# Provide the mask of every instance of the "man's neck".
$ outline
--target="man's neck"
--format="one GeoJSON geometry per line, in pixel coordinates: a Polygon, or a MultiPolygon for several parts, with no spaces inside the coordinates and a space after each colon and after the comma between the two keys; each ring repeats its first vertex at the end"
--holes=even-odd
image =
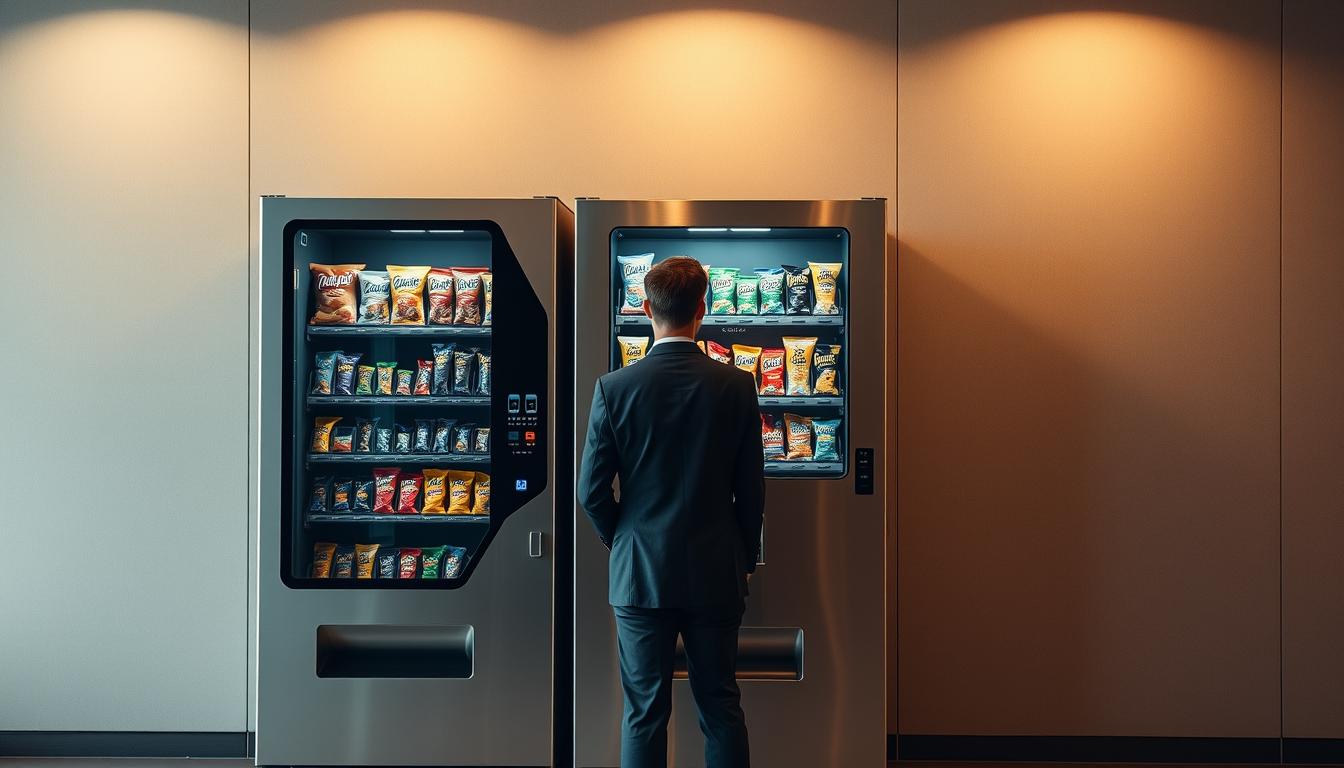
{"type": "Polygon", "coordinates": [[[694,339],[696,331],[694,325],[690,325],[678,328],[668,329],[664,329],[655,325],[653,329],[654,331],[654,342],[667,338],[678,337],[683,338],[694,339]]]}

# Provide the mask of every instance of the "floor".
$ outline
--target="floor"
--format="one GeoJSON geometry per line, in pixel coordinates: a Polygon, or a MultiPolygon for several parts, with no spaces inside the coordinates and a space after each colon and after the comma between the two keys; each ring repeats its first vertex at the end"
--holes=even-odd
{"type": "MultiPolygon", "coordinates": [[[[216,759],[144,759],[138,758],[92,759],[40,758],[0,758],[0,768],[252,768],[252,760],[216,759]]],[[[932,763],[914,762],[900,763],[892,762],[888,768],[1034,768],[1030,763],[932,763]]],[[[1053,764],[1039,764],[1051,768],[1097,768],[1097,764],[1053,764]]],[[[1126,766],[1122,764],[1106,764],[1105,768],[1176,768],[1146,763],[1140,766],[1126,766]]],[[[1200,768],[1248,768],[1245,766],[1223,766],[1201,765],[1200,768]]],[[[1331,768],[1328,766],[1312,766],[1312,768],[1331,768]]]]}

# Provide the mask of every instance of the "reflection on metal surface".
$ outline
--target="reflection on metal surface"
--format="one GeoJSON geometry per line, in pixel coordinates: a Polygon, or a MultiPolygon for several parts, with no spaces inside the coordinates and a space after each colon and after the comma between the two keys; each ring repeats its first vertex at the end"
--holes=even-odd
{"type": "Polygon", "coordinates": [[[316,643],[316,674],[320,678],[471,678],[474,649],[474,629],[469,626],[411,626],[375,625],[322,625],[317,628],[316,643]]]}
{"type": "MultiPolygon", "coordinates": [[[[737,673],[737,680],[801,681],[804,675],[804,634],[802,629],[797,627],[742,627],[739,633],[737,673]]],[[[679,637],[677,644],[674,666],[674,679],[688,679],[684,646],[679,637]]]]}

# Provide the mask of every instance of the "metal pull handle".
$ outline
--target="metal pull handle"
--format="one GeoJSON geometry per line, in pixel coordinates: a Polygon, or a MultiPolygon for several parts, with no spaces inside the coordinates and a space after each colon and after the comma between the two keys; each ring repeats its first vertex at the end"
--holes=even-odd
{"type": "Polygon", "coordinates": [[[759,544],[757,566],[762,566],[766,564],[766,557],[765,522],[763,519],[759,544]]]}
{"type": "Polygon", "coordinates": [[[528,539],[528,554],[530,558],[541,558],[543,555],[543,533],[540,531],[530,531],[528,539]]]}

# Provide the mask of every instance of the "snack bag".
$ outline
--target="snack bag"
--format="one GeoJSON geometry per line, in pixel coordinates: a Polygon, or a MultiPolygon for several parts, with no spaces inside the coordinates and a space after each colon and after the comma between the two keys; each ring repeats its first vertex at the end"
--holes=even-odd
{"type": "Polygon", "coordinates": [[[487,271],[482,273],[481,277],[482,281],[482,287],[484,298],[484,313],[482,323],[483,326],[492,326],[492,307],[493,277],[492,273],[487,271]]]}
{"type": "Polygon", "coordinates": [[[434,430],[434,419],[416,419],[413,439],[412,452],[417,453],[427,453],[431,452],[433,434],[434,430]]]}
{"type": "Polygon", "coordinates": [[[356,579],[371,579],[374,575],[375,559],[379,548],[379,544],[357,544],[355,548],[356,566],[356,579]]]}
{"type": "Polygon", "coordinates": [[[374,453],[383,454],[392,454],[393,434],[392,428],[379,428],[375,429],[375,448],[374,453]]]}
{"type": "Polygon", "coordinates": [[[344,513],[351,511],[351,498],[353,491],[353,480],[337,480],[333,486],[333,496],[332,511],[344,513]]]}
{"type": "Polygon", "coordinates": [[[393,579],[397,578],[398,572],[399,550],[394,548],[381,548],[376,558],[377,579],[393,579]]]}
{"type": "Polygon", "coordinates": [[[452,394],[468,395],[472,393],[472,376],[476,360],[476,349],[469,350],[454,350],[453,355],[453,367],[452,394]]]}
{"type": "Polygon", "coordinates": [[[455,345],[451,343],[437,343],[432,345],[433,367],[431,385],[431,395],[451,395],[451,389],[455,345]]]}
{"type": "Polygon", "coordinates": [[[734,344],[732,348],[733,356],[733,364],[737,367],[752,374],[754,380],[757,373],[762,348],[746,345],[734,344]]]}
{"type": "Polygon", "coordinates": [[[739,270],[735,268],[718,267],[709,269],[709,284],[710,298],[709,315],[731,315],[737,313],[735,300],[736,286],[736,281],[739,270]]]}
{"type": "Polygon", "coordinates": [[[785,307],[787,315],[811,314],[811,298],[810,279],[807,269],[793,266],[785,265],[783,269],[785,274],[785,307]]]}
{"type": "Polygon", "coordinates": [[[374,499],[373,512],[377,514],[390,514],[394,513],[400,471],[397,467],[375,468],[373,472],[374,492],[374,499]]]}
{"type": "Polygon", "coordinates": [[[780,419],[776,415],[762,413],[761,417],[762,421],[762,442],[764,450],[764,457],[766,461],[779,460],[785,459],[784,434],[780,419]]]}
{"type": "Polygon", "coordinates": [[[443,578],[453,579],[458,577],[465,563],[466,549],[461,547],[453,546],[448,546],[443,559],[443,578]]]}
{"type": "Polygon", "coordinates": [[[471,452],[472,442],[472,433],[474,425],[467,423],[460,423],[453,426],[453,436],[451,448],[451,453],[463,454],[471,452]]]}
{"type": "Polygon", "coordinates": [[[376,418],[371,420],[367,419],[356,419],[354,446],[353,451],[357,453],[368,453],[372,452],[373,444],[373,436],[378,420],[376,418]]]}
{"type": "Polygon", "coordinates": [[[490,451],[490,427],[479,427],[474,430],[473,437],[473,452],[488,454],[490,451]]]}
{"type": "Polygon", "coordinates": [[[341,417],[315,417],[310,449],[311,453],[329,453],[332,433],[337,422],[341,421],[341,417]]]}
{"type": "Polygon", "coordinates": [[[817,341],[816,337],[784,337],[782,341],[786,351],[786,395],[791,396],[809,396],[813,394],[811,384],[811,361],[817,341]]]}
{"type": "Polygon", "coordinates": [[[841,395],[838,383],[839,361],[841,348],[840,344],[817,344],[813,356],[814,383],[813,388],[814,394],[821,395],[841,395]]]}
{"type": "Polygon", "coordinates": [[[474,495],[470,515],[490,515],[490,502],[491,480],[489,475],[485,473],[475,472],[474,495]]]}
{"type": "Polygon", "coordinates": [[[347,427],[336,427],[333,432],[330,447],[330,452],[335,453],[350,453],[353,451],[354,431],[354,427],[351,426],[347,427]]]}
{"type": "Polygon", "coordinates": [[[617,341],[620,351],[623,368],[641,360],[645,356],[649,343],[649,336],[618,336],[617,341]]]}
{"type": "Polygon", "coordinates": [[[376,368],[377,395],[392,395],[394,390],[394,383],[396,367],[397,363],[394,360],[390,362],[378,362],[376,368]]]}
{"type": "Polygon", "coordinates": [[[414,375],[412,371],[408,369],[396,369],[396,382],[395,391],[396,395],[411,395],[413,390],[413,381],[414,375]]]}
{"type": "Polygon", "coordinates": [[[476,383],[474,389],[474,394],[482,396],[487,396],[491,394],[491,355],[483,352],[476,352],[477,364],[477,372],[476,383]]]}
{"type": "Polygon", "coordinates": [[[361,352],[348,354],[342,352],[337,354],[332,382],[332,393],[336,395],[349,396],[354,395],[354,387],[355,369],[362,356],[361,352]]]}
{"type": "Polygon", "coordinates": [[[329,265],[309,264],[314,297],[314,313],[310,320],[311,324],[319,325],[336,324],[353,324],[356,319],[356,285],[357,273],[364,268],[364,264],[329,265]]]}
{"type": "Polygon", "coordinates": [[[784,269],[777,267],[771,268],[759,268],[755,270],[758,280],[760,300],[759,312],[763,315],[781,315],[785,313],[783,298],[784,288],[784,269]]]}
{"type": "Polygon", "coordinates": [[[759,278],[754,276],[738,276],[735,282],[736,312],[740,315],[758,315],[759,305],[758,294],[759,278]]]}
{"type": "Polygon", "coordinates": [[[394,424],[394,435],[393,448],[394,452],[403,454],[411,452],[411,431],[403,425],[399,424],[394,424]]]}
{"type": "Polygon", "coordinates": [[[404,579],[411,579],[416,578],[421,552],[420,548],[402,548],[399,550],[398,573],[399,578],[404,579]]]}
{"type": "Polygon", "coordinates": [[[441,419],[436,420],[435,431],[432,446],[432,453],[449,453],[452,443],[452,429],[457,420],[451,419],[441,419]]]}
{"type": "Polygon", "coordinates": [[[629,256],[616,256],[621,271],[623,286],[622,300],[620,304],[619,314],[630,315],[644,314],[642,305],[646,297],[644,277],[651,268],[654,256],[653,252],[629,256]]]}
{"type": "Polygon", "coordinates": [[[701,352],[707,354],[706,351],[705,341],[701,340],[697,340],[696,343],[701,352]]]}
{"type": "Polygon", "coordinates": [[[352,511],[356,513],[371,513],[375,491],[375,485],[373,480],[360,480],[355,482],[355,487],[352,511]]]}
{"type": "Polygon", "coordinates": [[[420,473],[408,473],[400,476],[398,480],[399,495],[395,514],[416,514],[422,487],[423,478],[420,473]]]}
{"type": "Polygon", "coordinates": [[[348,546],[341,546],[336,549],[333,559],[332,572],[332,578],[353,578],[355,552],[354,547],[348,546]]]}
{"type": "Polygon", "coordinates": [[[356,380],[355,395],[372,395],[374,390],[374,383],[376,375],[376,367],[371,365],[359,365],[356,370],[356,380]]]}
{"type": "Polygon", "coordinates": [[[812,424],[815,441],[814,461],[840,461],[839,435],[840,419],[815,419],[812,424]]]}
{"type": "Polygon", "coordinates": [[[329,542],[317,542],[314,546],[314,551],[311,569],[311,578],[330,578],[332,565],[337,545],[329,542]]]}
{"type": "Polygon", "coordinates": [[[759,394],[765,396],[779,396],[785,393],[784,379],[785,363],[785,349],[772,348],[762,350],[760,361],[760,375],[759,394]]]}
{"type": "Polygon", "coordinates": [[[395,266],[389,265],[387,269],[391,284],[391,324],[414,325],[425,325],[425,320],[423,291],[429,268],[421,266],[417,267],[395,266]]]}
{"type": "Polygon", "coordinates": [[[813,460],[812,425],[812,419],[795,414],[785,413],[784,417],[786,460],[813,460]]]}
{"type": "Polygon", "coordinates": [[[439,515],[446,514],[444,503],[446,498],[448,470],[427,468],[423,470],[424,502],[422,514],[427,515],[439,515]]]}
{"type": "Polygon", "coordinates": [[[435,325],[445,325],[452,324],[455,304],[454,277],[451,269],[441,268],[431,268],[427,276],[428,307],[428,324],[435,325]]]}
{"type": "Polygon", "coordinates": [[[466,268],[456,267],[452,269],[455,280],[456,299],[454,317],[454,324],[480,325],[482,321],[482,276],[486,269],[479,267],[466,268]]]}
{"type": "Polygon", "coordinates": [[[432,360],[417,360],[417,366],[413,386],[413,395],[430,395],[434,364],[432,360]]]}
{"type": "Polygon", "coordinates": [[[311,395],[331,395],[337,358],[341,353],[340,351],[316,353],[315,358],[315,364],[312,379],[311,395]]]}
{"type": "Polygon", "coordinates": [[[360,271],[359,275],[360,291],[360,310],[358,324],[388,324],[390,319],[390,281],[387,271],[360,271]]]}
{"type": "Polygon", "coordinates": [[[472,502],[472,488],[475,476],[475,472],[462,470],[447,470],[447,514],[470,515],[472,502]]]}
{"type": "Polygon", "coordinates": [[[843,264],[839,263],[826,263],[808,262],[815,294],[815,302],[812,313],[816,315],[838,315],[840,311],[837,304],[838,280],[843,264]]]}
{"type": "Polygon", "coordinates": [[[422,549],[421,561],[422,566],[420,578],[425,579],[437,579],[441,577],[441,562],[447,546],[439,546],[437,547],[429,547],[422,549]]]}
{"type": "Polygon", "coordinates": [[[712,340],[705,341],[707,355],[712,359],[720,363],[731,364],[733,360],[732,352],[726,347],[712,340]]]}
{"type": "Polygon", "coordinates": [[[329,502],[332,480],[331,476],[321,476],[314,479],[311,488],[310,500],[308,512],[312,513],[325,514],[330,510],[329,502]]]}

